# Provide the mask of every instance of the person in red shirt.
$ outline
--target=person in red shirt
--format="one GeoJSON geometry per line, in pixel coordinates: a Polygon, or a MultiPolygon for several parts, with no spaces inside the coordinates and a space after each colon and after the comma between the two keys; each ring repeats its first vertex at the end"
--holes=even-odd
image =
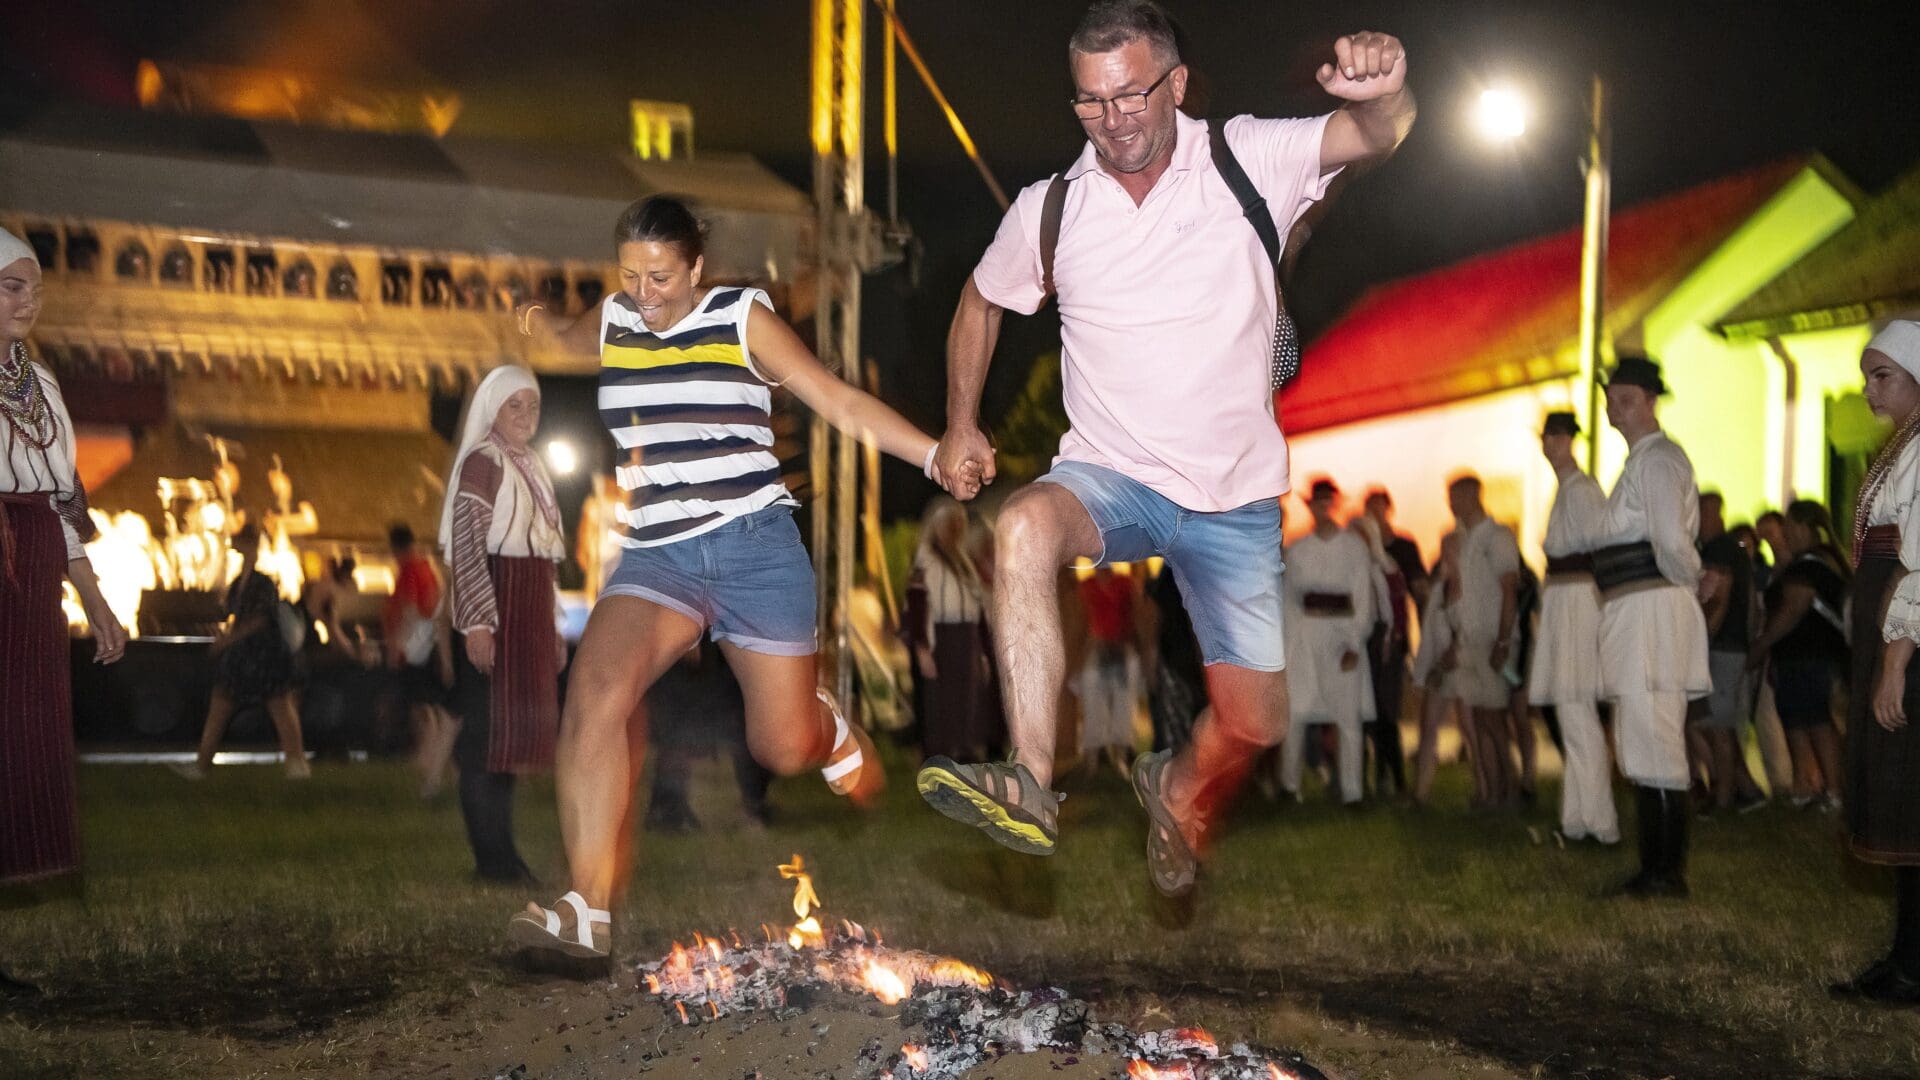
{"type": "Polygon", "coordinates": [[[1133,748],[1133,726],[1138,681],[1138,663],[1131,647],[1135,634],[1134,585],[1130,576],[1103,565],[1079,584],[1079,594],[1086,613],[1088,628],[1088,648],[1077,686],[1083,716],[1080,749],[1095,765],[1103,758],[1123,776],[1129,775],[1133,748]]]}
{"type": "Polygon", "coordinates": [[[383,610],[383,653],[387,668],[398,673],[402,697],[411,719],[416,740],[416,765],[422,773],[421,797],[430,799],[440,791],[460,723],[447,710],[447,692],[453,681],[452,660],[442,607],[443,586],[432,560],[417,547],[411,527],[398,522],[389,529],[390,548],[396,563],[395,586],[383,610]]]}

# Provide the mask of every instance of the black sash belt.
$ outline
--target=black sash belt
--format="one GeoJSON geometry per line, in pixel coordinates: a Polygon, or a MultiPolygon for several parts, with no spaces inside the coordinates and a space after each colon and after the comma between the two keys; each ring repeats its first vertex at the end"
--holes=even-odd
{"type": "Polygon", "coordinates": [[[1594,554],[1582,552],[1563,556],[1548,558],[1546,572],[1549,576],[1563,574],[1592,574],[1594,570],[1594,554]]]}
{"type": "Polygon", "coordinates": [[[1592,555],[1593,571],[1598,587],[1604,592],[1649,581],[1663,580],[1655,558],[1652,546],[1649,542],[1636,542],[1597,549],[1592,555]]]}
{"type": "Polygon", "coordinates": [[[1302,596],[1302,607],[1309,614],[1336,616],[1351,615],[1354,611],[1351,595],[1344,593],[1309,592],[1302,596]]]}

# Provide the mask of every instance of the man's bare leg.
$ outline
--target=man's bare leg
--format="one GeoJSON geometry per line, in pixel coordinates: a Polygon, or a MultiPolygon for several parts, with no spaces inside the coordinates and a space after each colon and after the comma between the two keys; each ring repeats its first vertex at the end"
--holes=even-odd
{"type": "Polygon", "coordinates": [[[1065,679],[1065,652],[1058,596],[1059,571],[1079,557],[1097,558],[1104,548],[1098,529],[1079,499],[1059,484],[1037,483],[1018,491],[1004,506],[996,524],[995,613],[995,634],[1011,743],[1019,761],[1043,787],[1051,786],[1058,729],[1058,701],[1065,679]]]}
{"type": "Polygon", "coordinates": [[[1191,742],[1172,759],[1167,772],[1166,801],[1179,821],[1188,844],[1196,852],[1201,850],[1218,811],[1232,800],[1263,751],[1284,741],[1290,722],[1287,679],[1284,671],[1264,672],[1218,662],[1204,668],[1211,704],[1196,721],[1191,742]]]}

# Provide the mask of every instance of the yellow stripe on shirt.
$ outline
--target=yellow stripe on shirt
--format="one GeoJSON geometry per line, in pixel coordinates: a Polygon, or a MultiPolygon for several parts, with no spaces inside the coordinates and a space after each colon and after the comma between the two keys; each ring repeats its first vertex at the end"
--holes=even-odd
{"type": "Polygon", "coordinates": [[[715,343],[685,348],[644,349],[635,347],[603,344],[601,351],[602,366],[638,370],[692,363],[711,363],[747,367],[740,345],[715,343]]]}

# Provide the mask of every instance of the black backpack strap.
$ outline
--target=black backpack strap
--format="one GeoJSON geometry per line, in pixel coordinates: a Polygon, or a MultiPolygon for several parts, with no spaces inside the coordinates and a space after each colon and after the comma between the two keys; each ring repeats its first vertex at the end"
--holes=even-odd
{"type": "Polygon", "coordinates": [[[1212,160],[1217,170],[1240,204],[1244,215],[1257,233],[1270,261],[1278,268],[1283,253],[1277,229],[1270,210],[1228,145],[1223,121],[1210,121],[1209,126],[1212,160]]]}
{"type": "Polygon", "coordinates": [[[1054,261],[1061,227],[1065,198],[1069,181],[1063,172],[1055,175],[1049,185],[1044,198],[1040,227],[1039,238],[1043,288],[1046,294],[1054,294],[1056,290],[1054,275],[1054,261]]]}

